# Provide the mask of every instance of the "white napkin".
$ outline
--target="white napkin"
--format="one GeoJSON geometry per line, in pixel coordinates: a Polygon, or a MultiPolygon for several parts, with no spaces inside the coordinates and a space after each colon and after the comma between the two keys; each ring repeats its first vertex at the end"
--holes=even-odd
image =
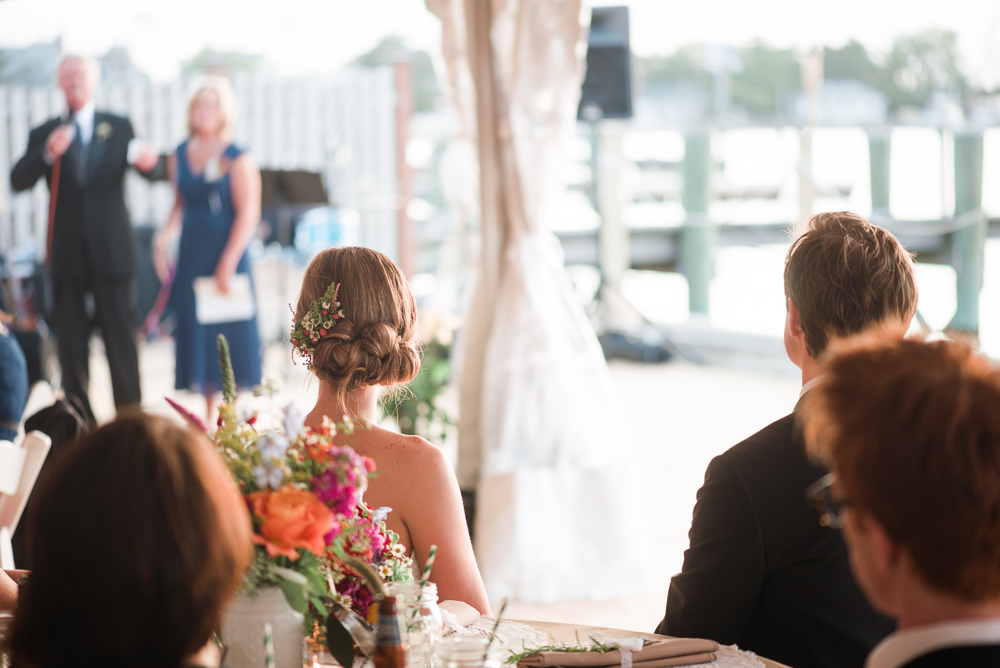
{"type": "Polygon", "coordinates": [[[480,617],[480,613],[473,607],[461,601],[451,600],[446,600],[439,603],[442,615],[442,621],[445,628],[444,636],[448,634],[466,627],[476,622],[480,617]]]}

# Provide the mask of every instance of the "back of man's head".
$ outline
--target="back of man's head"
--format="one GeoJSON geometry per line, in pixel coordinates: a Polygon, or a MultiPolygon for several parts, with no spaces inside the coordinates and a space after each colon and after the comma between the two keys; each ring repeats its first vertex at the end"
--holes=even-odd
{"type": "Polygon", "coordinates": [[[912,257],[890,233],[849,212],[820,213],[807,221],[804,232],[793,243],[786,257],[784,276],[785,295],[798,309],[808,354],[815,359],[825,351],[831,336],[844,337],[863,332],[889,322],[900,322],[905,329],[916,311],[917,292],[912,257]]]}
{"type": "Polygon", "coordinates": [[[805,398],[806,439],[811,452],[825,461],[835,473],[840,496],[849,501],[851,512],[872,515],[892,541],[907,551],[918,577],[931,589],[974,603],[1000,598],[1000,370],[964,345],[948,341],[926,342],[886,338],[837,353],[827,364],[824,382],[805,398]]]}

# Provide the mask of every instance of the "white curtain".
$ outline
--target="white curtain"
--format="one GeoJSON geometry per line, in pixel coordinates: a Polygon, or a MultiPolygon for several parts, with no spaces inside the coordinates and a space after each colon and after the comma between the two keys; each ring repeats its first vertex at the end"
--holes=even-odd
{"type": "Polygon", "coordinates": [[[585,64],[587,11],[578,0],[426,0],[428,8],[442,20],[444,52],[452,98],[465,133],[475,139],[479,160],[481,253],[460,345],[460,424],[459,477],[464,487],[478,486],[475,550],[491,601],[507,596],[524,601],[553,601],[611,597],[635,592],[641,587],[644,562],[642,513],[637,499],[626,430],[599,344],[565,272],[558,239],[545,230],[565,191],[565,173],[585,64]]]}

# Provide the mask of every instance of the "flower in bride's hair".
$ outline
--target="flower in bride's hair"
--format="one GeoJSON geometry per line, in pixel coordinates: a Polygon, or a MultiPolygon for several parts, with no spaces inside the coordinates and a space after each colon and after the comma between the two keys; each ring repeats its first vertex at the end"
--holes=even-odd
{"type": "Polygon", "coordinates": [[[258,532],[252,535],[253,542],[264,546],[270,556],[286,556],[294,562],[300,557],[296,548],[304,548],[320,557],[326,546],[326,537],[333,529],[336,520],[330,509],[311,492],[286,485],[275,491],[268,489],[252,493],[248,496],[253,514],[262,520],[258,532]]]}

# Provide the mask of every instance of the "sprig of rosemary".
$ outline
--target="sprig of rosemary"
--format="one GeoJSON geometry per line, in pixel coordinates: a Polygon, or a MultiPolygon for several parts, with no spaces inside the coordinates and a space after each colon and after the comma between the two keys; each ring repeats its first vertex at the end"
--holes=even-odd
{"type": "Polygon", "coordinates": [[[510,649],[511,654],[505,661],[506,664],[515,664],[526,658],[545,651],[555,651],[569,653],[582,653],[593,652],[602,654],[620,649],[617,645],[599,644],[588,645],[578,644],[563,644],[555,645],[543,646],[517,653],[510,649]]]}

